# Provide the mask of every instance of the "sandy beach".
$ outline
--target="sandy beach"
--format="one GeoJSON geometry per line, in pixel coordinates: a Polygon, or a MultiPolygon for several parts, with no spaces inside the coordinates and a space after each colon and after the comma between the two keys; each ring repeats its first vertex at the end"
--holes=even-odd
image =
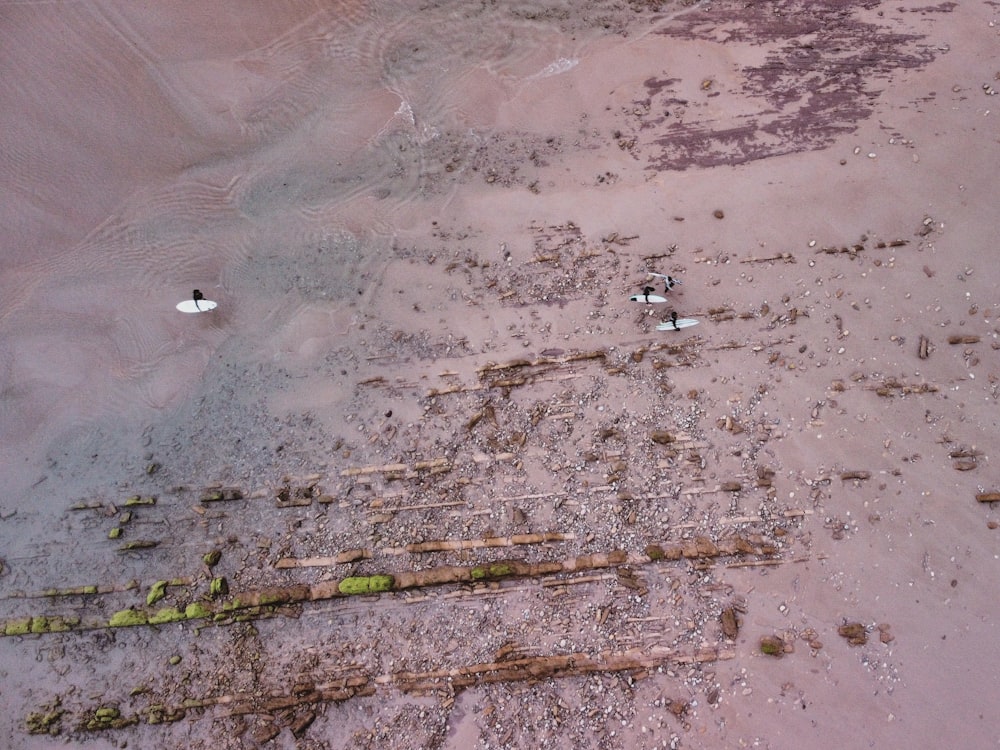
{"type": "Polygon", "coordinates": [[[1000,318],[997,187],[1000,164],[1000,6],[996,3],[738,2],[432,3],[243,4],[215,14],[170,1],[148,8],[91,0],[6,9],[0,126],[5,237],[0,262],[0,635],[0,745],[12,748],[649,748],[995,747],[1000,553],[1000,318]],[[189,316],[173,308],[198,288],[218,308],[189,316]],[[674,314],[699,321],[685,330],[658,330],[674,314]],[[649,286],[665,303],[631,302],[649,286]]]}

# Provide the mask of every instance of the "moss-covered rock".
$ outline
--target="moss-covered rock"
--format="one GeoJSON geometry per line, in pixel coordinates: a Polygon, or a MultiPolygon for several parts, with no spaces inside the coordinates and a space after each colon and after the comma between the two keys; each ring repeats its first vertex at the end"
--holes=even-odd
{"type": "Polygon", "coordinates": [[[210,586],[210,595],[214,598],[227,595],[229,591],[228,580],[224,577],[217,577],[212,579],[210,586]]]}
{"type": "Polygon", "coordinates": [[[29,734],[48,734],[52,736],[58,735],[61,731],[61,719],[65,711],[61,709],[59,699],[46,710],[38,712],[29,713],[25,721],[26,728],[29,734]]]}
{"type": "Polygon", "coordinates": [[[218,564],[221,559],[221,550],[215,549],[203,555],[203,561],[205,565],[211,568],[218,564]]]}
{"type": "Polygon", "coordinates": [[[150,606],[165,597],[167,582],[164,580],[159,580],[152,585],[146,599],[147,606],[150,606]]]}
{"type": "Polygon", "coordinates": [[[31,631],[32,617],[18,618],[9,620],[5,623],[4,632],[7,636],[23,635],[27,634],[31,631]]]}
{"type": "Polygon", "coordinates": [[[120,527],[117,526],[110,529],[108,533],[108,539],[117,539],[121,537],[122,531],[120,527]]]}
{"type": "Polygon", "coordinates": [[[143,625],[148,624],[148,619],[147,615],[144,611],[132,609],[124,609],[113,614],[109,621],[109,627],[125,627],[143,625]]]}
{"type": "Polygon", "coordinates": [[[138,717],[127,718],[122,716],[118,708],[112,707],[100,707],[95,710],[83,725],[83,728],[92,731],[98,731],[112,729],[118,729],[138,723],[138,717]]]}
{"type": "Polygon", "coordinates": [[[347,595],[358,595],[383,592],[391,590],[394,583],[394,576],[381,574],[379,575],[356,577],[349,577],[342,580],[338,586],[340,593],[347,595]]]}
{"type": "Polygon", "coordinates": [[[491,565],[473,567],[470,571],[470,576],[473,581],[498,578],[512,575],[515,571],[511,565],[504,563],[489,564],[491,565]]]}
{"type": "Polygon", "coordinates": [[[161,543],[159,541],[151,540],[135,540],[130,542],[127,542],[118,548],[120,552],[133,551],[155,548],[161,543]]]}
{"type": "Polygon", "coordinates": [[[780,657],[784,654],[785,648],[785,644],[782,638],[773,635],[761,637],[759,645],[761,652],[771,656],[780,657]]]}
{"type": "Polygon", "coordinates": [[[48,618],[47,625],[47,632],[65,632],[69,631],[74,627],[79,624],[79,618],[73,617],[61,617],[57,616],[48,618]]]}
{"type": "Polygon", "coordinates": [[[126,499],[124,506],[129,507],[144,505],[155,505],[157,498],[154,496],[141,496],[135,495],[126,499]]]}
{"type": "Polygon", "coordinates": [[[186,613],[174,607],[164,607],[150,614],[148,618],[148,623],[153,625],[160,624],[166,624],[187,619],[186,613]]]}
{"type": "Polygon", "coordinates": [[[42,616],[37,616],[32,618],[31,623],[31,627],[30,629],[32,633],[44,633],[49,632],[49,618],[42,616]]]}
{"type": "Polygon", "coordinates": [[[213,611],[200,602],[191,602],[185,609],[185,617],[188,619],[199,619],[211,617],[213,613],[213,611]]]}

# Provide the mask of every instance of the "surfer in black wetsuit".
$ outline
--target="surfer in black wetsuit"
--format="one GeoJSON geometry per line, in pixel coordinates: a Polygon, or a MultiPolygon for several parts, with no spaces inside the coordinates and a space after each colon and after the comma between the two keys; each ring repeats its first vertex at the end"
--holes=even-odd
{"type": "Polygon", "coordinates": [[[665,274],[661,274],[653,272],[649,272],[650,275],[663,279],[665,287],[664,293],[668,293],[676,286],[682,283],[680,279],[665,274]]]}
{"type": "Polygon", "coordinates": [[[677,324],[678,318],[676,311],[672,311],[670,316],[672,324],[675,330],[681,330],[677,324]]]}
{"type": "Polygon", "coordinates": [[[650,303],[649,296],[654,290],[654,288],[650,286],[644,286],[643,289],[642,296],[644,297],[647,304],[650,303]]]}
{"type": "Polygon", "coordinates": [[[192,293],[192,297],[195,303],[196,309],[201,310],[200,305],[199,307],[198,302],[204,299],[202,292],[198,289],[194,289],[192,293]]]}

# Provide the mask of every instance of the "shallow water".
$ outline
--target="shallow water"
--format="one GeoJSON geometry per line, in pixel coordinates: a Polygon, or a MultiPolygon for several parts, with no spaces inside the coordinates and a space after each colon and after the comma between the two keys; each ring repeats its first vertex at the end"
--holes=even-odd
{"type": "Polygon", "coordinates": [[[230,363],[269,360],[312,343],[316,355],[329,331],[344,332],[372,297],[372,287],[403,216],[434,214],[454,195],[494,130],[497,100],[508,99],[539,80],[571,72],[591,41],[626,29],[634,15],[611,4],[592,4],[582,13],[571,4],[549,5],[541,17],[533,4],[438,3],[415,13],[407,2],[347,2],[324,8],[268,3],[199,16],[184,3],[160,4],[152,15],[121,3],[29,4],[8,7],[2,119],[5,240],[0,262],[0,364],[3,374],[0,426],[4,473],[22,489],[38,478],[39,458],[59,435],[90,435],[100,425],[108,436],[138,433],[205,386],[206,368],[224,347],[230,363]],[[212,315],[182,316],[172,308],[196,287],[221,305],[212,315]]]}

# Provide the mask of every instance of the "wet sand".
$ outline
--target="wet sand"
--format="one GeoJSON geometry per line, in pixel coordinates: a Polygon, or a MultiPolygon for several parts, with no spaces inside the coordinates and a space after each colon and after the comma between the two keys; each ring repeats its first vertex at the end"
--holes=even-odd
{"type": "Polygon", "coordinates": [[[715,3],[476,8],[438,5],[416,18],[395,4],[349,4],[327,12],[269,4],[198,31],[179,4],[148,13],[99,4],[16,7],[2,125],[8,235],[0,273],[0,434],[6,493],[0,498],[2,742],[11,747],[478,747],[731,747],[994,746],[997,507],[977,499],[1000,491],[992,453],[999,429],[995,88],[1000,90],[997,8],[985,3],[919,7],[781,2],[759,9],[715,3]],[[664,306],[630,303],[653,271],[682,278],[664,306]],[[220,304],[212,314],[185,316],[172,309],[196,287],[220,304]],[[656,331],[671,309],[700,323],[684,332],[656,331]],[[387,592],[344,595],[382,581],[387,592]],[[209,591],[224,576],[230,593],[209,591]]]}

